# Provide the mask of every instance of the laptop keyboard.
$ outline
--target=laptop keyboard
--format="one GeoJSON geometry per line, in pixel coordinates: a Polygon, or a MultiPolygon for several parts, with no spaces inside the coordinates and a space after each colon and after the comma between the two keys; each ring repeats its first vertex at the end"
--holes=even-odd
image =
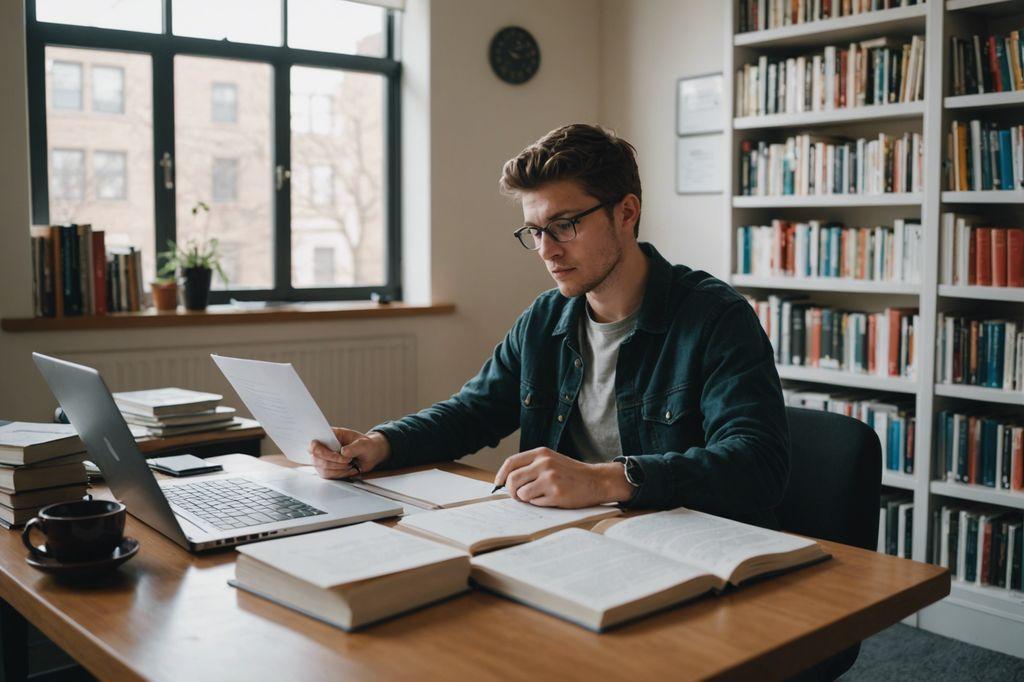
{"type": "Polygon", "coordinates": [[[256,525],[325,514],[323,510],[318,509],[280,492],[257,484],[245,478],[231,478],[163,487],[163,492],[171,504],[205,521],[220,530],[232,530],[256,525]]]}

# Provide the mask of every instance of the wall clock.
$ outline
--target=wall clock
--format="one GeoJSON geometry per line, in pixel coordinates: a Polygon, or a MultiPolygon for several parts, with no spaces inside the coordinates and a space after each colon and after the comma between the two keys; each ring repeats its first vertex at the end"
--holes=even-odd
{"type": "Polygon", "coordinates": [[[531,79],[539,69],[540,53],[537,41],[527,30],[516,26],[511,26],[502,29],[496,33],[491,42],[489,53],[491,67],[496,75],[504,81],[511,84],[522,84],[531,79]]]}

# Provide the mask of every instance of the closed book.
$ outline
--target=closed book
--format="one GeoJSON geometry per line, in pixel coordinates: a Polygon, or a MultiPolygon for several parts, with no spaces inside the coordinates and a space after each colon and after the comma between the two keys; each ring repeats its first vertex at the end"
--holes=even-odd
{"type": "Polygon", "coordinates": [[[1014,190],[1013,149],[1010,129],[998,130],[998,157],[999,163],[998,172],[1000,180],[999,188],[1002,190],[1014,190]]]}
{"type": "Polygon", "coordinates": [[[211,410],[223,399],[222,395],[172,387],[113,393],[114,400],[121,411],[156,417],[189,414],[211,410]]]}
{"type": "Polygon", "coordinates": [[[101,231],[95,231],[91,233],[92,245],[92,268],[95,314],[101,315],[108,313],[106,252],[105,247],[105,233],[101,231]]]}
{"type": "Polygon", "coordinates": [[[986,227],[980,227],[975,230],[975,284],[981,286],[988,286],[992,285],[992,228],[986,227]]]}
{"type": "Polygon", "coordinates": [[[470,569],[469,557],[463,552],[374,523],[361,524],[237,547],[234,586],[346,630],[353,630],[394,615],[416,609],[466,591],[470,569]]]}
{"type": "Polygon", "coordinates": [[[86,494],[87,486],[84,482],[64,486],[45,488],[20,492],[11,492],[0,490],[0,504],[11,509],[37,509],[47,505],[65,501],[73,501],[81,498],[86,494]]]}
{"type": "Polygon", "coordinates": [[[0,490],[11,492],[18,492],[83,483],[87,480],[85,466],[81,461],[57,466],[43,467],[0,467],[0,490]]]}
{"type": "Polygon", "coordinates": [[[84,451],[85,447],[74,428],[67,424],[21,422],[10,422],[0,426],[0,464],[16,466],[30,465],[84,451]]]}
{"type": "Polygon", "coordinates": [[[1024,426],[1015,426],[1011,428],[1012,433],[1011,444],[1011,489],[1017,491],[1024,490],[1024,426]]]}
{"type": "Polygon", "coordinates": [[[993,228],[991,235],[992,286],[1007,287],[1007,230],[1004,228],[993,228]]]}
{"type": "Polygon", "coordinates": [[[169,437],[191,433],[206,432],[222,430],[230,428],[239,424],[238,420],[229,417],[229,419],[210,423],[207,423],[165,427],[155,426],[146,427],[151,435],[159,437],[169,437]]]}
{"type": "Polygon", "coordinates": [[[979,535],[979,519],[977,514],[972,513],[968,513],[966,521],[966,529],[963,579],[969,582],[975,582],[978,578],[978,557],[979,535]]]}
{"type": "Polygon", "coordinates": [[[94,314],[95,309],[91,291],[93,282],[92,271],[92,252],[91,225],[76,225],[76,237],[78,246],[77,263],[79,278],[79,288],[81,299],[81,311],[84,316],[94,314]]]}
{"type": "Polygon", "coordinates": [[[1007,234],[1007,286],[1014,287],[1024,287],[1024,228],[1008,228],[1006,232],[1007,234]]]}
{"type": "Polygon", "coordinates": [[[167,427],[204,424],[220,422],[231,419],[236,413],[235,408],[224,406],[218,406],[212,409],[194,413],[159,417],[129,412],[122,412],[125,421],[131,424],[147,427],[167,427]]]}

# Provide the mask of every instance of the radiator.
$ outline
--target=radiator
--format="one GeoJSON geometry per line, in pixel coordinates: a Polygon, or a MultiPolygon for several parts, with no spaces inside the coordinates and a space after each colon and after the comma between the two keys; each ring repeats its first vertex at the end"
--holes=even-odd
{"type": "Polygon", "coordinates": [[[315,342],[235,344],[224,346],[89,352],[58,353],[60,357],[96,368],[112,392],[167,386],[215,392],[225,396],[224,403],[238,408],[241,415],[250,415],[210,358],[210,353],[251,359],[292,363],[332,425],[364,430],[383,421],[402,416],[416,409],[416,349],[414,336],[393,336],[381,338],[329,339],[315,342]]]}

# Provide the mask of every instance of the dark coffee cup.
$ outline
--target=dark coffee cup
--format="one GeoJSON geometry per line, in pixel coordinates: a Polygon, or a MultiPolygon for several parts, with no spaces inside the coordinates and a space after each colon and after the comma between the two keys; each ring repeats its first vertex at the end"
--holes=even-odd
{"type": "Polygon", "coordinates": [[[66,563],[99,560],[110,556],[123,539],[126,514],[126,507],[119,502],[103,500],[86,499],[77,501],[52,504],[41,509],[37,516],[27,523],[22,534],[23,543],[32,555],[38,558],[49,558],[66,563]],[[44,547],[35,546],[29,538],[33,530],[40,530],[45,536],[44,547]]]}

